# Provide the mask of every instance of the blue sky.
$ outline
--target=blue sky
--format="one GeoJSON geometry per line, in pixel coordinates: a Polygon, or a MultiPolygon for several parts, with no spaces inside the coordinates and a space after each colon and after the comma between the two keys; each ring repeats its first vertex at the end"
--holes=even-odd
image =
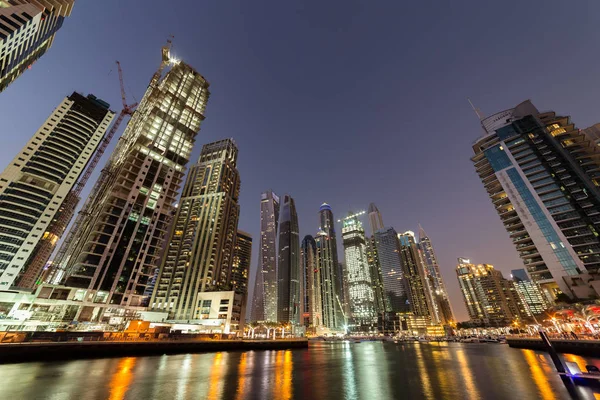
{"type": "Polygon", "coordinates": [[[111,103],[113,110],[120,110],[120,96],[114,60],[122,62],[129,96],[139,100],[160,60],[160,49],[169,34],[175,35],[173,53],[196,68],[211,82],[211,97],[192,158],[195,162],[202,144],[232,136],[239,146],[239,168],[242,180],[240,228],[254,235],[252,279],[258,258],[259,200],[261,191],[271,188],[280,194],[289,193],[296,199],[301,235],[316,233],[319,204],[329,202],[337,218],[351,210],[366,209],[371,201],[377,203],[385,222],[400,231],[413,230],[421,223],[433,241],[458,319],[467,319],[454,271],[457,257],[470,257],[474,262],[491,263],[505,273],[522,265],[471,164],[471,144],[483,132],[466,99],[470,98],[487,116],[530,98],[539,109],[570,115],[580,129],[600,121],[598,102],[600,53],[599,2],[591,0],[420,2],[379,1],[304,1],[130,0],[78,1],[48,53],[0,95],[0,169],[6,166],[64,97],[74,91],[93,93],[111,103]]]}

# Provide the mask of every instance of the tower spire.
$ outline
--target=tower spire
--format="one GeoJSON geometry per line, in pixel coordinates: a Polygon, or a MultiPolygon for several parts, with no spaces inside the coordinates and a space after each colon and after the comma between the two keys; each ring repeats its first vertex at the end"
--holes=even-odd
{"type": "Polygon", "coordinates": [[[473,110],[476,114],[480,121],[484,119],[484,116],[480,109],[475,107],[471,100],[469,98],[467,99],[473,110]]]}

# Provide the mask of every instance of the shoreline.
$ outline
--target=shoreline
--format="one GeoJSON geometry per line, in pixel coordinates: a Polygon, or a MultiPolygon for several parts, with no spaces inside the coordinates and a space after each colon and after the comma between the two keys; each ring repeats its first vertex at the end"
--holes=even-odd
{"type": "Polygon", "coordinates": [[[138,341],[98,341],[76,342],[33,342],[0,344],[0,364],[46,361],[120,357],[137,356],[151,356],[167,354],[178,354],[232,351],[308,349],[308,341],[304,339],[297,340],[212,340],[138,341]]]}

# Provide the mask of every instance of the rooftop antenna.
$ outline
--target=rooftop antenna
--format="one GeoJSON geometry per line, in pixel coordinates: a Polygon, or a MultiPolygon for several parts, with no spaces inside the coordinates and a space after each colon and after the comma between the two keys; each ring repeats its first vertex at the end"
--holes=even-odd
{"type": "Polygon", "coordinates": [[[480,109],[475,107],[474,105],[469,98],[467,99],[473,110],[476,114],[480,121],[482,121],[484,118],[484,116],[480,109]]]}

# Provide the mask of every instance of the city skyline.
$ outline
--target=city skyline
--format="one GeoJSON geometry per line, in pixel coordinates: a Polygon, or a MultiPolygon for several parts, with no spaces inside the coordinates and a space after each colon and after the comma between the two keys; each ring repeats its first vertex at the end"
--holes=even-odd
{"type": "MultiPolygon", "coordinates": [[[[505,71],[476,69],[472,82],[460,80],[462,88],[450,98],[443,94],[432,106],[425,106],[421,99],[415,102],[422,111],[410,106],[411,124],[399,130],[384,124],[371,124],[377,116],[394,119],[394,110],[407,105],[403,102],[394,103],[389,92],[379,88],[383,81],[394,82],[386,68],[378,80],[372,77],[374,71],[364,64],[359,64],[369,78],[368,84],[357,82],[357,90],[372,90],[378,112],[370,104],[350,133],[355,143],[340,144],[340,136],[333,131],[346,131],[346,125],[337,126],[337,120],[325,119],[313,134],[324,137],[324,148],[334,148],[348,160],[335,175],[318,177],[323,169],[314,170],[317,164],[293,159],[297,167],[282,163],[281,154],[268,158],[263,150],[244,153],[239,162],[245,179],[240,202],[242,208],[240,226],[258,238],[256,197],[267,187],[285,188],[295,195],[300,222],[300,237],[315,232],[314,209],[325,200],[336,210],[360,209],[375,201],[385,215],[387,224],[401,232],[423,223],[435,244],[440,265],[454,308],[464,308],[452,274],[456,257],[462,255],[491,263],[505,273],[523,266],[469,162],[471,142],[482,134],[477,120],[465,99],[469,96],[484,113],[506,109],[531,96],[540,108],[571,115],[581,129],[599,122],[591,101],[578,95],[595,90],[583,84],[587,73],[591,74],[588,63],[578,68],[577,76],[582,77],[567,88],[561,82],[570,69],[550,74],[541,67],[542,74],[558,83],[550,92],[543,79],[512,86],[510,92],[502,89],[498,81],[515,78],[516,66],[505,71]],[[394,177],[383,170],[374,180],[365,170],[363,161],[356,162],[366,151],[380,150],[387,169],[394,170],[396,160],[415,165],[415,176],[430,185],[418,186],[421,192],[413,195],[403,190],[409,208],[401,207],[397,201],[400,189],[391,189],[384,184],[394,177]],[[404,150],[388,137],[413,130],[417,127],[419,135],[429,133],[433,138],[422,143],[403,135],[409,145],[404,150]],[[289,168],[303,168],[306,172],[293,187],[282,182],[290,175],[289,168]],[[385,148],[359,136],[368,131],[376,138],[385,139],[385,148]],[[284,166],[268,178],[260,172],[274,166],[284,166]],[[426,120],[431,112],[437,112],[438,125],[426,120]],[[411,153],[418,154],[420,163],[407,152],[408,147],[411,153]],[[438,195],[442,192],[448,195],[442,203],[438,195]],[[481,89],[476,88],[487,79],[491,81],[481,89]],[[427,152],[433,143],[435,152],[427,152]],[[340,185],[331,185],[337,178],[340,185]]],[[[143,19],[158,19],[159,10],[148,10],[149,15],[132,17],[131,26],[123,20],[104,44],[98,37],[92,37],[99,59],[81,60],[83,67],[62,72],[58,67],[70,49],[81,47],[75,45],[82,32],[98,30],[94,17],[109,19],[112,11],[104,11],[100,5],[77,2],[71,17],[67,19],[51,50],[36,65],[0,94],[0,108],[11,138],[0,157],[6,166],[61,98],[74,90],[95,93],[112,104],[120,104],[115,70],[109,75],[115,57],[121,59],[134,96],[140,97],[155,66],[155,48],[163,43],[171,26],[150,34],[148,39],[141,42],[136,57],[126,54],[128,46],[115,50],[111,42],[141,26],[143,19]],[[16,119],[25,103],[32,114],[26,121],[16,119]],[[42,83],[47,84],[46,94],[30,100],[42,83]],[[50,83],[45,77],[49,69],[56,74],[50,83]]],[[[278,139],[272,132],[286,132],[286,139],[297,145],[294,136],[303,137],[298,132],[315,128],[313,122],[290,131],[283,120],[294,115],[285,113],[285,118],[269,118],[254,105],[245,112],[232,85],[242,89],[239,99],[245,99],[266,81],[265,75],[258,75],[258,85],[249,83],[247,74],[236,77],[238,70],[219,49],[228,44],[207,40],[205,52],[197,52],[184,31],[176,31],[176,53],[208,76],[214,86],[219,86],[218,95],[212,98],[207,120],[191,158],[195,159],[202,144],[226,137],[235,137],[242,151],[263,146],[265,142],[278,139]],[[244,126],[228,121],[229,107],[240,110],[244,126]]],[[[332,78],[336,64],[333,58],[325,57],[318,69],[312,68],[307,71],[323,85],[325,76],[331,79],[327,87],[333,90],[341,88],[341,81],[332,78]]],[[[541,21],[566,11],[580,18],[594,14],[592,7],[569,7],[557,3],[554,10],[535,10],[541,21]]],[[[248,34],[251,43],[264,39],[265,52],[273,52],[278,46],[253,24],[248,34]]],[[[276,67],[283,70],[272,78],[279,80],[299,72],[291,67],[287,52],[276,67]]],[[[586,33],[581,28],[560,42],[567,45],[588,36],[590,41],[595,37],[592,31],[586,33]]],[[[282,111],[282,107],[262,97],[257,103],[272,116],[282,111]]],[[[491,54],[507,52],[512,33],[503,32],[509,39],[500,41],[491,54]]],[[[335,99],[330,96],[312,105],[311,112],[317,112],[335,99]]],[[[318,30],[322,21],[316,16],[317,31],[336,41],[335,32],[318,30]]],[[[284,94],[266,85],[268,96],[278,100],[284,94]]],[[[181,15],[181,7],[165,14],[166,21],[173,21],[174,15],[181,15]]],[[[210,30],[219,30],[214,24],[207,24],[201,34],[205,37],[210,30]]],[[[211,5],[211,11],[229,15],[220,5],[211,5]]],[[[407,183],[396,186],[409,187],[417,182],[416,177],[407,177],[407,183]]],[[[257,240],[252,263],[251,280],[256,269],[257,240]]],[[[326,6],[327,17],[341,23],[343,19],[337,19],[326,6]]],[[[575,56],[583,56],[582,46],[574,46],[575,56]]],[[[456,310],[459,321],[467,318],[464,311],[456,310]]],[[[351,50],[342,48],[336,56],[346,56],[351,50]]],[[[387,53],[374,49],[374,56],[387,57],[387,53]]],[[[317,148],[313,156],[317,160],[324,154],[317,148]]],[[[259,64],[250,62],[250,70],[255,73],[259,64]]],[[[510,45],[510,53],[526,51],[510,45]]],[[[451,64],[449,80],[457,77],[451,64]]],[[[301,99],[307,94],[301,90],[294,95],[301,99]]],[[[248,18],[258,15],[245,8],[248,18]]],[[[317,40],[314,32],[310,32],[309,41],[317,40]]],[[[352,71],[343,70],[344,81],[352,71]]],[[[302,14],[305,19],[310,12],[309,6],[302,14]]],[[[232,31],[222,40],[231,41],[232,31]]],[[[383,58],[394,65],[397,59],[383,58]]],[[[123,5],[123,9],[130,10],[135,6],[123,5]]],[[[399,86],[393,85],[394,97],[399,86]]],[[[283,12],[290,11],[286,6],[281,6],[283,12]]],[[[300,153],[309,149],[299,146],[300,153]]],[[[430,93],[432,86],[422,88],[430,93]]],[[[340,165],[339,156],[333,160],[340,165]]],[[[481,47],[483,53],[491,51],[481,47]]],[[[426,52],[420,55],[433,57],[426,52]]]]}

